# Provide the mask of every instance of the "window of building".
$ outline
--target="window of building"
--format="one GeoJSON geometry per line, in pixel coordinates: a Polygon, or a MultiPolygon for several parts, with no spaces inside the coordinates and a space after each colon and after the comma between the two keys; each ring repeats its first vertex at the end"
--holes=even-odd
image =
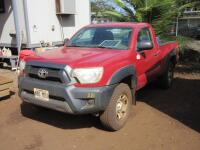
{"type": "Polygon", "coordinates": [[[5,11],[5,7],[4,0],[0,0],[0,13],[4,13],[5,11]]]}

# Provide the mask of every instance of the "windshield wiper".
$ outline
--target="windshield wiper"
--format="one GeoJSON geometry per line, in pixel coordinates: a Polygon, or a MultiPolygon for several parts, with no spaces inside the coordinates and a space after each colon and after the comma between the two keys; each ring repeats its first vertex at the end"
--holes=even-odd
{"type": "Polygon", "coordinates": [[[77,45],[67,45],[67,47],[83,47],[85,46],[77,45]]]}
{"type": "Polygon", "coordinates": [[[113,49],[115,48],[103,46],[95,46],[98,48],[105,48],[109,49],[113,49]]]}
{"type": "Polygon", "coordinates": [[[102,46],[98,46],[93,47],[91,46],[92,47],[88,46],[75,45],[69,45],[66,47],[82,47],[95,48],[99,48],[110,49],[115,49],[111,47],[102,46]]]}

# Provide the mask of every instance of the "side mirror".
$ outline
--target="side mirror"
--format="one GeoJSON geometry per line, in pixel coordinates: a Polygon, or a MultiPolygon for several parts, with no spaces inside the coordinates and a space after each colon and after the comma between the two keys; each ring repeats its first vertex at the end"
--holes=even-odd
{"type": "Polygon", "coordinates": [[[71,39],[68,38],[64,39],[64,45],[67,46],[70,40],[71,39]]]}
{"type": "Polygon", "coordinates": [[[153,46],[152,42],[148,41],[141,41],[143,42],[139,42],[137,46],[138,50],[140,51],[145,50],[149,50],[153,48],[153,46]]]}

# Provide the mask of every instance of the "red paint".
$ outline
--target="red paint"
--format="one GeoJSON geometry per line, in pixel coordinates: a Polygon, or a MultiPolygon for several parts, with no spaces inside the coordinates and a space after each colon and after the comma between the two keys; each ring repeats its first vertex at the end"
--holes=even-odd
{"type": "Polygon", "coordinates": [[[24,60],[26,58],[24,57],[30,56],[35,54],[35,52],[31,50],[25,49],[27,50],[21,50],[20,53],[20,60],[24,60]]]}
{"type": "Polygon", "coordinates": [[[151,25],[146,23],[111,23],[107,24],[90,25],[86,27],[125,27],[134,28],[133,32],[130,47],[128,50],[116,50],[96,48],[74,48],[62,47],[56,50],[48,51],[42,54],[38,55],[31,56],[26,58],[26,61],[31,61],[48,62],[58,64],[64,64],[68,65],[72,68],[96,67],[101,66],[104,68],[104,73],[102,78],[99,83],[87,85],[86,84],[80,85],[82,84],[76,84],[76,86],[83,87],[96,87],[105,86],[113,74],[119,70],[123,67],[130,65],[134,65],[136,69],[137,81],[137,89],[144,87],[147,83],[147,77],[145,72],[151,68],[160,61],[175,48],[178,50],[178,44],[174,42],[161,46],[157,45],[156,36],[153,29],[151,25]],[[154,45],[154,48],[151,50],[144,51],[146,56],[145,59],[141,54],[135,50],[136,48],[137,37],[140,29],[145,27],[149,28],[151,32],[154,45]],[[135,59],[138,54],[142,58],[139,60],[135,59]],[[158,53],[159,55],[155,57],[153,54],[158,53]]]}

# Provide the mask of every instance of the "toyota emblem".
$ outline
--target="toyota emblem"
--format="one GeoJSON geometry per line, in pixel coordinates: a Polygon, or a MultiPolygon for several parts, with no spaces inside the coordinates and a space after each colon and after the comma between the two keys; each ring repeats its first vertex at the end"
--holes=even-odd
{"type": "Polygon", "coordinates": [[[47,78],[48,74],[48,71],[45,69],[42,68],[38,70],[38,77],[42,78],[43,79],[47,78]]]}

